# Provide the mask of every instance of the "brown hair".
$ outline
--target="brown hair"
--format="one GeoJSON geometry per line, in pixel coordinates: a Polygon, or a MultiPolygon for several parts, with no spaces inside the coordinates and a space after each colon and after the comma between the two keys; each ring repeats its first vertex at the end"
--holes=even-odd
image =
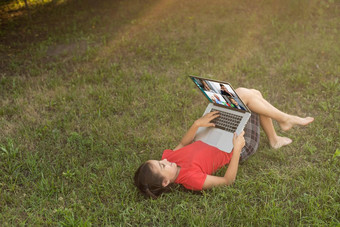
{"type": "Polygon", "coordinates": [[[151,164],[149,162],[145,162],[139,167],[135,173],[134,179],[134,183],[139,190],[148,198],[152,198],[155,199],[164,192],[169,190],[169,186],[165,187],[162,186],[163,177],[153,172],[151,164]]]}

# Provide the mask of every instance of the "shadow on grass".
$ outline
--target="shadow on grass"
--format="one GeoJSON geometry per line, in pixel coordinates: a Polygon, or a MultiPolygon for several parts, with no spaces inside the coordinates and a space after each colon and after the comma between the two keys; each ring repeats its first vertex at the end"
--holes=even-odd
{"type": "Polygon", "coordinates": [[[20,54],[25,50],[30,47],[44,42],[49,44],[46,52],[46,57],[57,57],[63,55],[67,55],[71,53],[80,54],[85,52],[89,45],[97,45],[93,43],[89,44],[89,37],[94,37],[103,42],[109,39],[125,26],[140,16],[140,14],[152,7],[154,2],[148,1],[147,4],[140,5],[131,3],[130,7],[124,7],[128,4],[118,0],[99,1],[91,0],[84,0],[54,1],[43,4],[30,5],[30,18],[28,15],[27,9],[23,6],[16,9],[10,9],[8,5],[18,3],[13,0],[0,4],[0,33],[1,39],[0,46],[2,47],[0,51],[0,67],[5,71],[11,71],[9,66],[11,62],[11,58],[20,54]]]}

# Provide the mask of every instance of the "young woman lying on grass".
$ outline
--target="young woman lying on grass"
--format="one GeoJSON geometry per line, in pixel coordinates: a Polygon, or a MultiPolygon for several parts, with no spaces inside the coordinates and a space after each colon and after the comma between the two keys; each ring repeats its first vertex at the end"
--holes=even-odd
{"type": "Polygon", "coordinates": [[[289,144],[293,141],[286,137],[282,137],[277,135],[273,126],[272,119],[276,120],[283,131],[287,131],[295,125],[307,125],[315,119],[311,117],[302,118],[297,116],[287,114],[277,109],[264,99],[259,91],[253,89],[239,88],[235,91],[252,112],[252,115],[243,132],[239,135],[234,134],[233,143],[234,147],[232,153],[226,153],[201,141],[193,141],[196,132],[199,127],[215,127],[211,121],[219,116],[218,112],[213,112],[209,113],[195,121],[178,145],[172,150],[164,150],[161,161],[155,160],[149,160],[142,164],[135,173],[134,180],[135,184],[142,193],[148,197],[157,198],[162,192],[167,191],[170,185],[174,183],[181,184],[186,188],[192,190],[197,190],[208,189],[218,186],[230,185],[234,182],[236,177],[239,163],[245,160],[256,151],[259,141],[259,121],[267,137],[272,148],[276,149],[289,144]],[[229,164],[224,177],[210,175],[226,164],[229,164]]]}

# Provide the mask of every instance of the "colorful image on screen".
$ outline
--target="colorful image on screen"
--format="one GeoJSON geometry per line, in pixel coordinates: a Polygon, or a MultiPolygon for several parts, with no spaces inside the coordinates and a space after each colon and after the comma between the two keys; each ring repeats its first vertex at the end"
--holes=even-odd
{"type": "Polygon", "coordinates": [[[237,109],[246,111],[246,109],[241,101],[230,85],[224,83],[220,83],[215,81],[193,77],[191,77],[194,82],[202,92],[203,92],[210,102],[226,106],[235,108],[237,109]]]}

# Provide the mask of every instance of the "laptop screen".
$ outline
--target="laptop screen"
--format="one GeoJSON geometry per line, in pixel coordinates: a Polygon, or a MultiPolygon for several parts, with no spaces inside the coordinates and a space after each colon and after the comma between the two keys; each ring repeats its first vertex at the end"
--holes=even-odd
{"type": "Polygon", "coordinates": [[[248,111],[247,107],[244,104],[233,89],[228,83],[224,82],[216,81],[208,79],[197,77],[190,76],[190,77],[197,86],[210,102],[213,103],[221,105],[243,111],[248,111]]]}

